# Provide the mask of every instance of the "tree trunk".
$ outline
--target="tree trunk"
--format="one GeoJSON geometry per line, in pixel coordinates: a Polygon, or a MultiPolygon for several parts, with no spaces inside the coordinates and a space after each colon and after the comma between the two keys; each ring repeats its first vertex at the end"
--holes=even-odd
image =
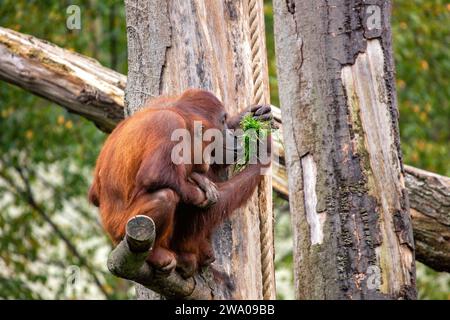
{"type": "Polygon", "coordinates": [[[416,299],[415,278],[414,244],[398,134],[397,111],[390,29],[390,1],[353,1],[275,0],[275,35],[281,106],[289,181],[290,201],[294,230],[295,281],[297,297],[305,299],[416,299]]]}
{"type": "MultiPolygon", "coordinates": [[[[203,0],[181,1],[151,0],[145,1],[125,0],[127,27],[129,68],[128,81],[125,94],[126,114],[131,114],[140,109],[147,99],[164,94],[178,94],[190,87],[204,88],[213,92],[222,100],[229,113],[233,114],[250,105],[255,85],[252,73],[252,64],[255,60],[252,55],[250,39],[249,1],[216,1],[203,0]]],[[[262,272],[259,224],[259,215],[267,216],[272,222],[270,185],[262,185],[256,194],[245,208],[241,209],[215,233],[214,242],[216,261],[213,266],[223,272],[228,276],[233,288],[228,298],[239,299],[263,299],[263,276],[262,272]]],[[[262,54],[259,59],[262,84],[263,100],[268,101],[268,86],[267,63],[262,54]]],[[[253,1],[258,13],[256,28],[262,35],[264,28],[261,0],[253,1]]],[[[146,288],[138,287],[137,294],[139,298],[153,297],[146,288]]],[[[272,280],[269,294],[264,297],[274,298],[275,288],[272,280]]],[[[265,52],[265,40],[257,40],[261,51],[265,52]]],[[[273,276],[273,264],[268,267],[273,276]]],[[[270,249],[271,261],[274,255],[270,249]]]]}
{"type": "MultiPolygon", "coordinates": [[[[83,116],[92,121],[105,132],[110,132],[124,116],[123,101],[126,77],[100,65],[97,61],[61,48],[33,37],[0,27],[0,79],[4,80],[56,103],[72,112],[83,116]]],[[[409,166],[405,166],[405,180],[411,205],[416,248],[416,256],[417,260],[440,271],[450,271],[450,238],[446,235],[450,234],[450,178],[439,175],[409,166]]],[[[285,165],[283,143],[279,142],[279,147],[273,149],[280,161],[274,161],[273,180],[273,187],[280,197],[288,199],[287,175],[285,165]]],[[[272,111],[277,121],[281,124],[281,113],[278,107],[273,107],[272,111]]]]}

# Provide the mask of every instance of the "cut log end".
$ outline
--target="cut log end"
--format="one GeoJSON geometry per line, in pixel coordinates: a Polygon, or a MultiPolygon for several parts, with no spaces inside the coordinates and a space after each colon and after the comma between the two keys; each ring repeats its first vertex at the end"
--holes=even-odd
{"type": "Polygon", "coordinates": [[[155,240],[155,225],[153,220],[149,217],[143,215],[139,215],[134,217],[129,220],[126,226],[126,239],[130,249],[133,252],[146,252],[150,250],[155,240]]]}

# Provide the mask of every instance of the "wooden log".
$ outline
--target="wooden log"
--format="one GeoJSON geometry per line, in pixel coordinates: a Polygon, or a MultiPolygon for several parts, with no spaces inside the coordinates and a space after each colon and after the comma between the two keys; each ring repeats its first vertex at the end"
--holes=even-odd
{"type": "MultiPolygon", "coordinates": [[[[153,220],[149,217],[140,215],[130,219],[127,224],[126,229],[126,236],[113,250],[109,255],[107,265],[111,273],[119,277],[133,281],[152,289],[170,299],[186,299],[205,300],[218,299],[214,292],[224,292],[227,286],[218,279],[212,282],[213,277],[205,278],[206,271],[203,275],[197,275],[193,278],[184,279],[176,273],[164,274],[159,273],[150,267],[146,260],[155,240],[155,226],[153,220]],[[220,290],[215,290],[216,287],[220,287],[220,290]]],[[[227,297],[220,297],[223,299],[227,297]]]]}
{"type": "Polygon", "coordinates": [[[442,176],[408,166],[405,166],[405,181],[408,189],[411,211],[416,249],[416,259],[422,262],[436,270],[450,272],[450,178],[442,176]]]}
{"type": "Polygon", "coordinates": [[[39,96],[43,97],[62,106],[71,112],[78,114],[92,121],[103,131],[111,131],[119,121],[123,119],[123,108],[124,90],[126,83],[126,76],[104,67],[95,60],[59,47],[48,42],[4,28],[0,27],[0,79],[16,85],[39,96]]]}

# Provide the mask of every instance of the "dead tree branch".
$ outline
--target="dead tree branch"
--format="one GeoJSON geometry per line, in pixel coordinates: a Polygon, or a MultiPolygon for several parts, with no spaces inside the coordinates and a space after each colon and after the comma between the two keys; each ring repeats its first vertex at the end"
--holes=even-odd
{"type": "Polygon", "coordinates": [[[222,280],[214,276],[211,270],[202,273],[202,276],[198,275],[192,278],[185,279],[176,272],[172,272],[169,274],[164,274],[150,267],[146,260],[155,240],[155,226],[153,220],[149,217],[140,215],[133,218],[128,221],[126,229],[126,236],[116,247],[111,253],[108,259],[108,269],[115,275],[119,277],[134,281],[170,299],[184,299],[207,300],[218,299],[214,288],[221,286],[223,292],[222,280]],[[206,279],[203,274],[209,274],[212,278],[206,279]]]}
{"type": "Polygon", "coordinates": [[[101,129],[109,133],[123,117],[123,107],[124,91],[126,80],[125,76],[102,66],[95,60],[59,47],[45,41],[4,28],[0,27],[0,79],[11,83],[62,106],[71,112],[78,114],[92,121],[101,129]]]}
{"type": "Polygon", "coordinates": [[[416,259],[424,263],[438,271],[450,272],[450,178],[435,174],[409,166],[405,166],[406,176],[405,174],[406,186],[408,188],[416,249],[416,259]]]}

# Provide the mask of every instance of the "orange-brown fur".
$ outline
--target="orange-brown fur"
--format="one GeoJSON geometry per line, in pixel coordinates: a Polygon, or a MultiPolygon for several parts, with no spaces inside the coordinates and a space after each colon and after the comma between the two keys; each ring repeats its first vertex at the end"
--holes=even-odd
{"type": "MultiPolygon", "coordinates": [[[[99,207],[103,226],[116,244],[123,238],[127,221],[132,217],[139,214],[147,215],[155,221],[157,235],[154,247],[148,261],[158,268],[170,271],[176,264],[190,276],[198,266],[210,263],[213,259],[210,239],[213,229],[229,214],[248,200],[261,179],[260,174],[261,164],[250,165],[241,172],[226,182],[219,182],[218,172],[221,168],[216,165],[209,166],[204,163],[197,165],[186,164],[174,165],[171,160],[171,150],[176,143],[169,140],[174,129],[181,128],[188,129],[193,137],[192,124],[194,120],[201,121],[205,129],[212,128],[225,129],[220,120],[225,111],[220,101],[209,92],[191,89],[176,97],[163,97],[151,100],[145,108],[120,123],[107,139],[99,155],[89,196],[90,201],[99,207]],[[188,179],[194,172],[205,174],[218,185],[219,197],[218,203],[207,209],[198,208],[199,204],[205,201],[205,193],[194,183],[188,179]]],[[[235,127],[239,115],[227,121],[235,127]]]]}

